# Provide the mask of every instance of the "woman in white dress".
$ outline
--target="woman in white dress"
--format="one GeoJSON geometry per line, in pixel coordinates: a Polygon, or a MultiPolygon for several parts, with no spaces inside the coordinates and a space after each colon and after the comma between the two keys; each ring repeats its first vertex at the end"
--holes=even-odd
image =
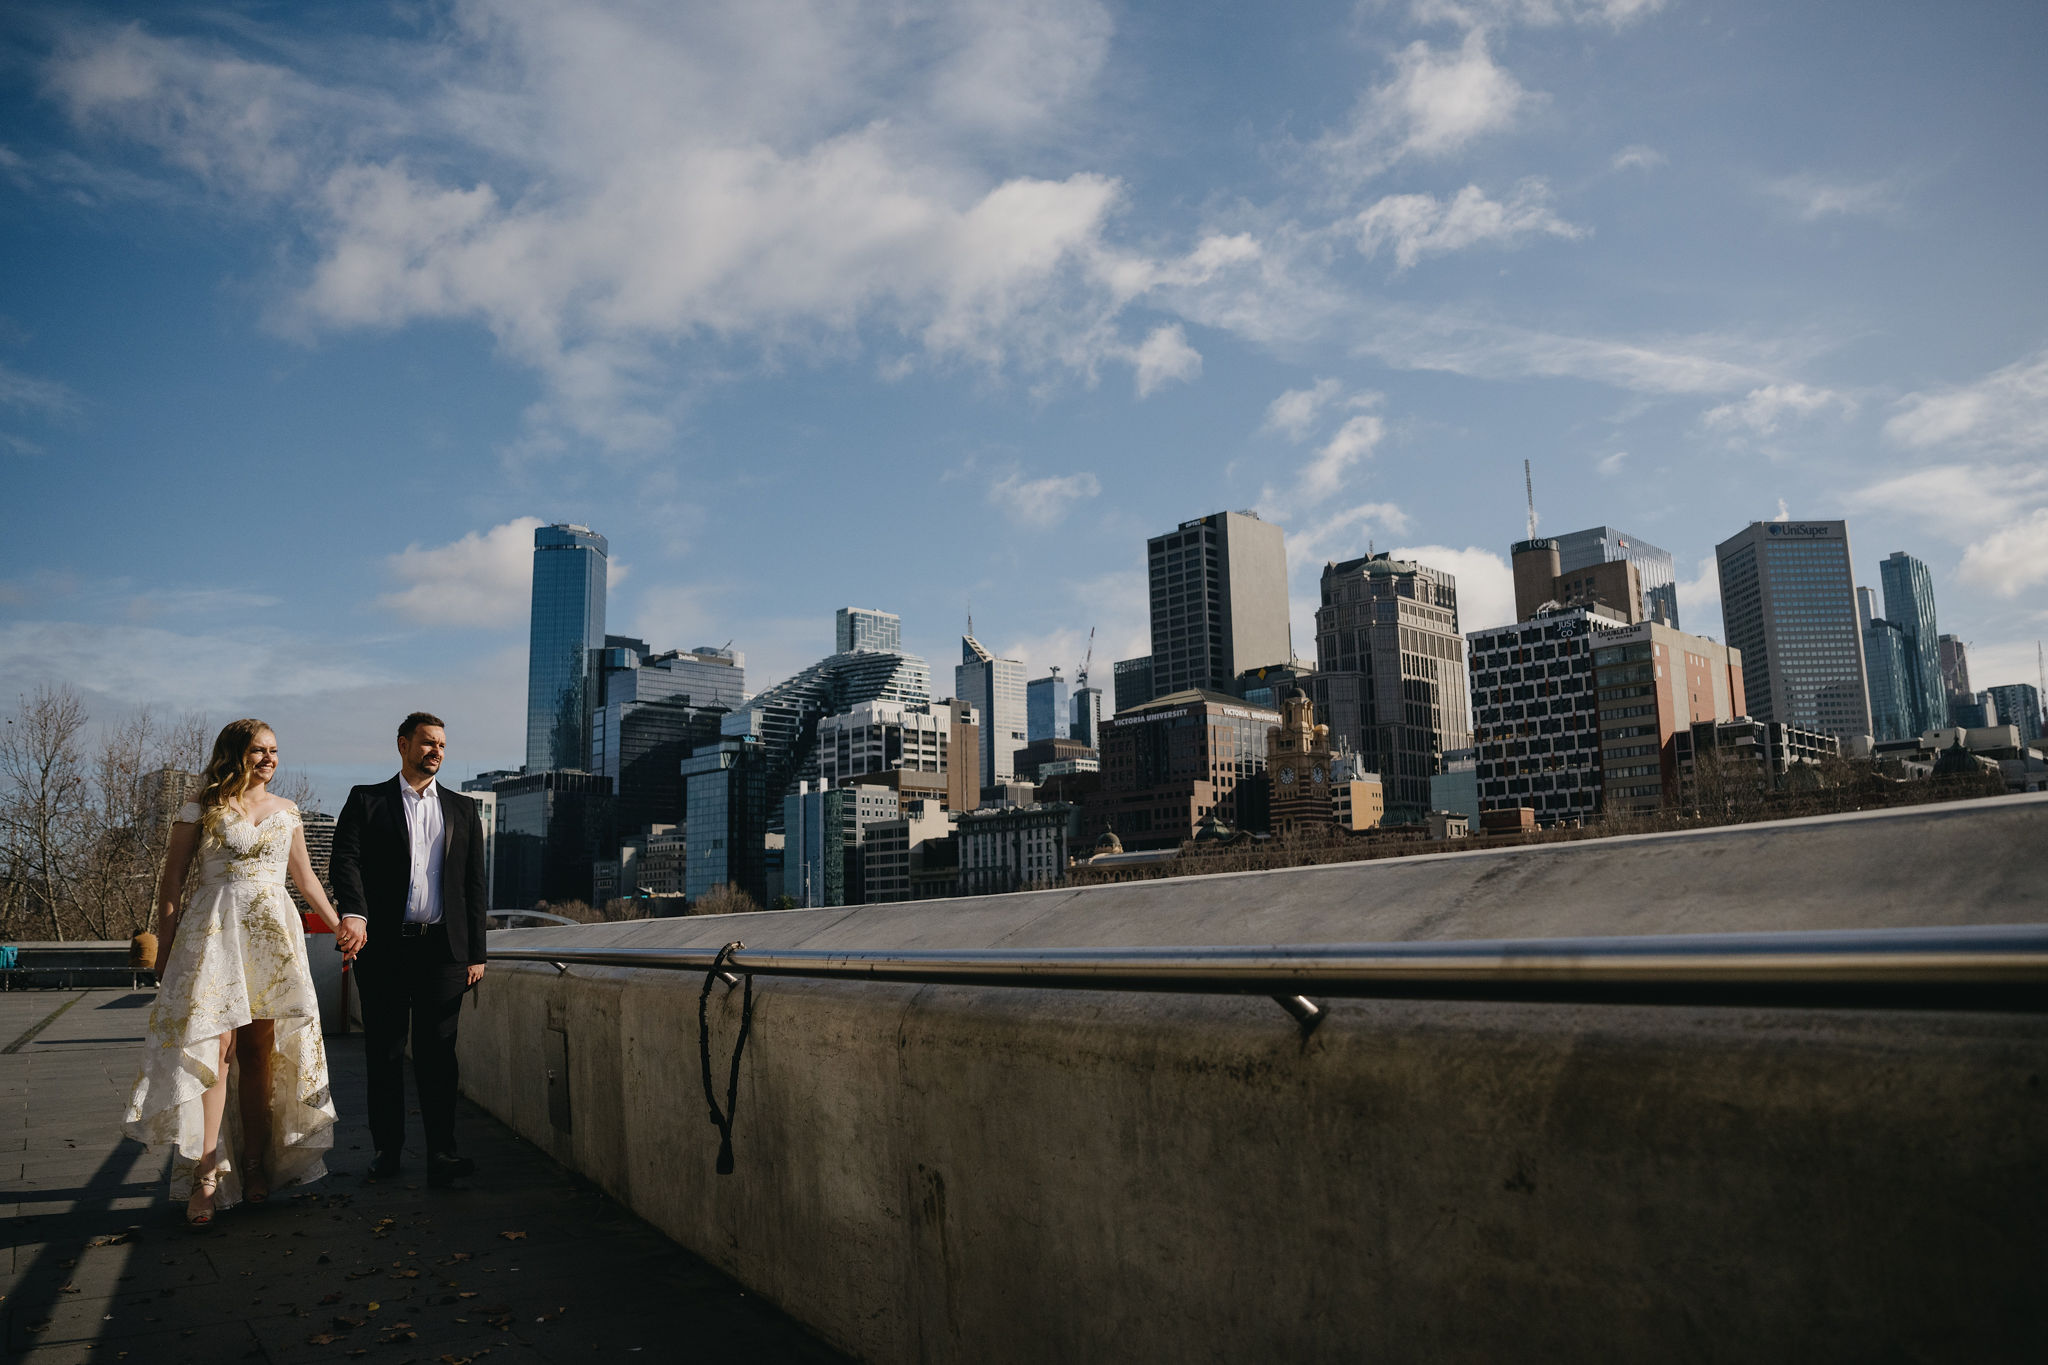
{"type": "Polygon", "coordinates": [[[286,891],[287,873],[318,916],[336,929],[343,952],[359,946],[354,924],[343,926],[312,869],[296,806],[267,790],[279,762],[276,735],[259,720],[230,723],[217,737],[199,799],[178,811],[158,892],[159,992],[151,1013],[140,1071],[123,1126],[128,1135],[159,1149],[172,1148],[171,1197],[187,1199],[186,1221],[201,1227],[237,1201],[264,1202],[273,1188],[320,1178],[335,1116],[300,915],[286,891]],[[196,874],[188,904],[179,909],[187,881],[196,874]]]}

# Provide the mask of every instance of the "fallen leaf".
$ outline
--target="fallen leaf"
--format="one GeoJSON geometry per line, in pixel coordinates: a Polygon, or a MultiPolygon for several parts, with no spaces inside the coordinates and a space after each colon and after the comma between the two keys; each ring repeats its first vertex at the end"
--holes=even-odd
{"type": "Polygon", "coordinates": [[[351,1330],[364,1324],[364,1319],[341,1316],[337,1315],[331,1319],[333,1328],[339,1331],[351,1330]]]}
{"type": "Polygon", "coordinates": [[[323,1298],[318,1302],[322,1305],[329,1305],[340,1302],[342,1297],[341,1293],[337,1291],[323,1298]]]}
{"type": "Polygon", "coordinates": [[[457,1297],[467,1299],[477,1297],[479,1291],[463,1291],[457,1297]]]}
{"type": "Polygon", "coordinates": [[[522,1240],[526,1238],[527,1234],[523,1231],[502,1231],[499,1235],[502,1239],[510,1241],[522,1240]]]}
{"type": "Polygon", "coordinates": [[[308,1344],[321,1345],[332,1344],[337,1338],[336,1334],[330,1332],[317,1334],[308,1338],[308,1344]]]}
{"type": "Polygon", "coordinates": [[[59,1286],[58,1293],[76,1294],[81,1292],[73,1283],[67,1283],[59,1286]]]}

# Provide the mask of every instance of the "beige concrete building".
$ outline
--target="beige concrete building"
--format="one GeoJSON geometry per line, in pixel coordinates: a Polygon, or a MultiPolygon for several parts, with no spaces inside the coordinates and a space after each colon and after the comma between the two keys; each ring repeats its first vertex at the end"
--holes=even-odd
{"type": "Polygon", "coordinates": [[[1389,817],[1397,822],[1418,823],[1430,807],[1430,782],[1446,751],[1472,745],[1465,640],[1459,629],[1455,578],[1448,573],[1383,553],[1324,566],[1316,618],[1317,672],[1302,681],[1334,740],[1357,755],[1362,765],[1381,774],[1389,817]]]}
{"type": "Polygon", "coordinates": [[[1652,622],[1646,622],[1601,636],[1594,649],[1603,811],[1652,810],[1680,799],[1680,761],[1673,738],[1700,722],[1726,722],[1747,714],[1741,651],[1652,622]]]}

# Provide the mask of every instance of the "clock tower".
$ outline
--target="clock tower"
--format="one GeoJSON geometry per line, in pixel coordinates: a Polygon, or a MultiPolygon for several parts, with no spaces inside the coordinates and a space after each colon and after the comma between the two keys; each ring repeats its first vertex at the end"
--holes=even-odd
{"type": "Polygon", "coordinates": [[[1271,832],[1278,836],[1306,829],[1334,828],[1335,816],[1331,787],[1331,754],[1328,726],[1315,723],[1313,703],[1297,688],[1281,704],[1282,724],[1268,735],[1267,777],[1271,783],[1271,832]]]}

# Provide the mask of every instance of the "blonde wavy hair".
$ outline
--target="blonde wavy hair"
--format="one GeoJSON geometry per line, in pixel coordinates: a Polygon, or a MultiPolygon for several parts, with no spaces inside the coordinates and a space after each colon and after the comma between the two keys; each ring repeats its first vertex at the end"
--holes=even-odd
{"type": "Polygon", "coordinates": [[[275,731],[266,723],[254,717],[231,721],[218,735],[204,773],[199,803],[204,826],[216,833],[222,812],[229,803],[241,797],[253,782],[253,773],[250,752],[259,734],[275,731]]]}

